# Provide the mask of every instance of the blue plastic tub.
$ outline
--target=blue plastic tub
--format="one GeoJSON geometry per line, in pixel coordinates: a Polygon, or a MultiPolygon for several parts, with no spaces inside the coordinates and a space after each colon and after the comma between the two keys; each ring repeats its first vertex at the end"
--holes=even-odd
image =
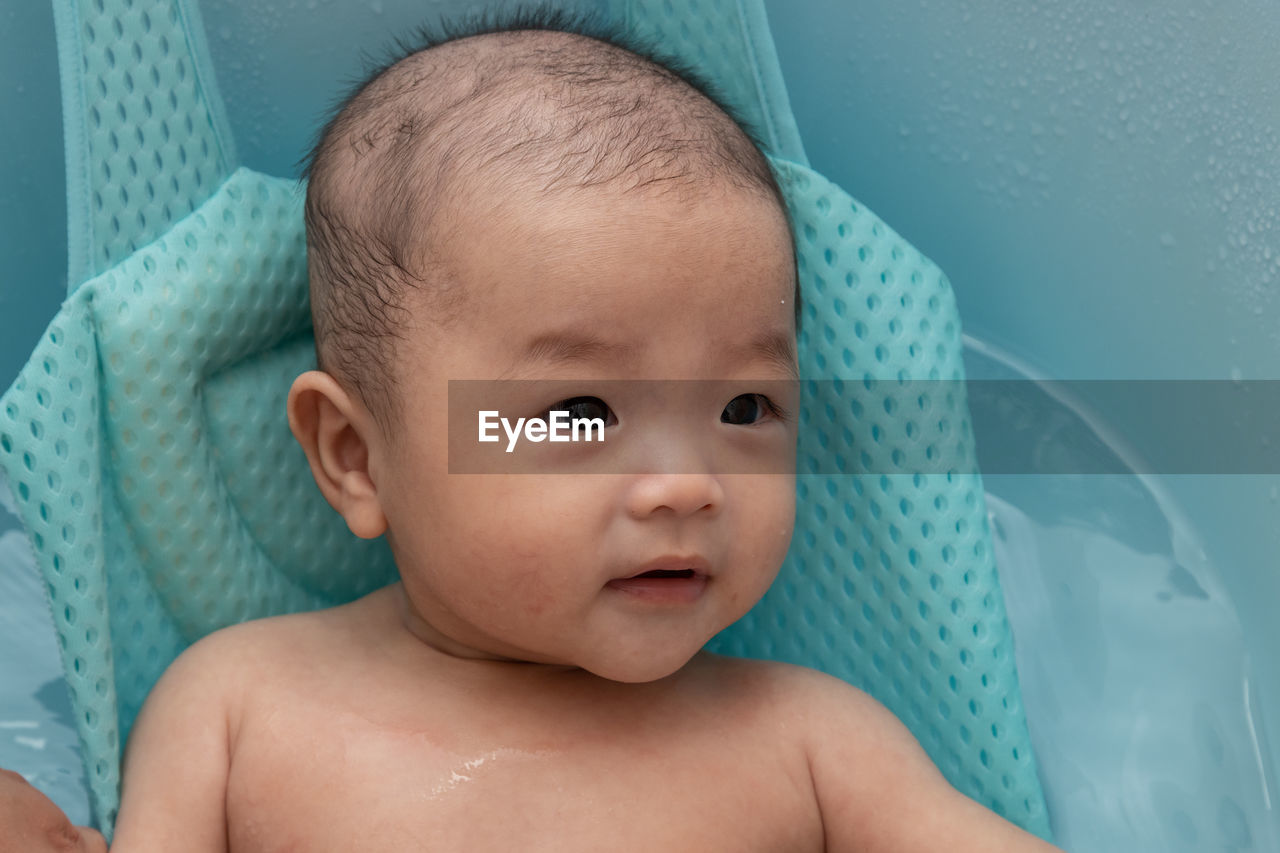
{"type": "MultiPolygon", "coordinates": [[[[776,45],[809,159],[948,271],[966,324],[969,378],[1184,381],[1166,387],[1194,407],[1199,387],[1184,380],[1248,381],[1277,378],[1280,255],[1280,6],[1257,2],[1214,8],[1184,0],[1153,6],[1078,0],[1059,4],[848,3],[769,2],[776,45]]],[[[1037,473],[1033,463],[1012,475],[986,475],[989,505],[1027,711],[1057,840],[1072,851],[1280,850],[1276,768],[1280,763],[1280,624],[1272,616],[1280,599],[1280,475],[1268,471],[1184,474],[1143,465],[1149,425],[1088,382],[1048,387],[1113,463],[1110,474],[1037,473]]],[[[418,20],[423,4],[407,0],[240,2],[204,0],[206,33],[243,162],[263,172],[288,176],[340,82],[359,70],[358,48],[378,51],[389,35],[418,20]],[[351,47],[338,54],[324,40],[337,30],[351,47]]],[[[14,3],[0,13],[0,111],[7,116],[0,143],[0,386],[8,386],[65,292],[65,225],[58,87],[52,15],[43,3],[14,3]]],[[[51,632],[16,523],[0,508],[0,760],[39,781],[79,821],[88,818],[51,632]]],[[[1024,439],[1013,422],[988,424],[977,434],[980,452],[1024,439]]],[[[1263,429],[1252,436],[1262,451],[1272,437],[1263,429]]],[[[1170,421],[1168,432],[1191,431],[1189,423],[1170,421]]]]}

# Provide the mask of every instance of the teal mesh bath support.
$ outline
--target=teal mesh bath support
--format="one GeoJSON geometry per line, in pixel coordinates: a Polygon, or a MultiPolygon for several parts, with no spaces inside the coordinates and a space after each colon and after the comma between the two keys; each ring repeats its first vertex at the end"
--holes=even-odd
{"type": "MultiPolygon", "coordinates": [[[[386,544],[355,539],[318,493],[282,414],[290,380],[313,363],[299,186],[295,182],[238,167],[195,8],[188,0],[56,0],[67,153],[71,293],[13,386],[0,400],[0,456],[46,581],[80,736],[96,822],[109,833],[118,807],[121,746],[147,692],[168,663],[195,639],[232,622],[348,601],[395,578],[386,544]]],[[[963,792],[1044,838],[1051,833],[1024,716],[978,476],[911,473],[924,458],[954,460],[954,471],[974,470],[964,393],[921,398],[914,407],[884,405],[898,379],[963,379],[958,315],[946,276],[868,210],[806,165],[760,4],[746,0],[673,3],[619,0],[604,7],[613,18],[705,71],[763,133],[793,216],[804,308],[799,344],[803,387],[795,538],[779,579],[755,609],[711,644],[719,652],[792,661],[828,671],[872,693],[908,725],[950,781],[963,792]]]]}

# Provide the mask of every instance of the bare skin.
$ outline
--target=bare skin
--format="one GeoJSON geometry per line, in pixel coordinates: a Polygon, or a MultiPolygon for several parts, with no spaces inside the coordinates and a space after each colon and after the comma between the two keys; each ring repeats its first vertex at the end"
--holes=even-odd
{"type": "Polygon", "coordinates": [[[8,770],[0,770],[0,853],[107,853],[107,844],[98,832],[89,828],[75,827],[57,806],[19,774],[8,770]]]}
{"type": "Polygon", "coordinates": [[[265,620],[220,632],[196,645],[166,674],[136,727],[126,760],[125,800],[113,850],[229,850],[238,853],[325,850],[720,851],[1042,851],[1053,850],[952,790],[897,720],[856,689],[807,669],[701,654],[670,677],[636,685],[605,680],[578,669],[499,661],[461,660],[422,645],[402,627],[404,593],[397,584],[336,610],[265,620]],[[209,821],[176,821],[157,834],[155,814],[205,815],[209,821]],[[157,746],[183,742],[183,750],[157,746]]]}
{"type": "MultiPolygon", "coordinates": [[[[172,665],[149,697],[128,743],[115,853],[340,851],[814,851],[1034,853],[1053,849],[951,789],[897,718],[860,691],[810,669],[710,656],[699,649],[760,599],[778,572],[792,536],[796,481],[790,473],[740,473],[746,460],[794,458],[796,426],[757,399],[791,378],[795,359],[775,344],[794,344],[794,279],[786,221],[771,198],[713,183],[695,194],[621,194],[609,189],[515,200],[479,197],[457,213],[448,266],[465,283],[473,307],[445,336],[425,321],[409,324],[399,350],[403,426],[387,431],[332,376],[312,371],[297,378],[289,399],[289,420],[323,494],[358,536],[388,535],[401,581],[343,608],[253,622],[218,632],[192,646],[172,665]],[[559,381],[611,412],[606,444],[573,448],[572,462],[591,473],[563,473],[547,461],[567,458],[532,444],[523,460],[546,473],[450,474],[447,380],[501,377],[559,381]],[[612,379],[706,379],[727,383],[714,395],[669,382],[618,388],[612,379]],[[598,340],[548,366],[546,340],[587,335],[598,340]],[[683,576],[636,582],[634,577],[662,559],[695,566],[683,576]]],[[[536,396],[497,404],[532,415],[558,400],[536,396]]]]}

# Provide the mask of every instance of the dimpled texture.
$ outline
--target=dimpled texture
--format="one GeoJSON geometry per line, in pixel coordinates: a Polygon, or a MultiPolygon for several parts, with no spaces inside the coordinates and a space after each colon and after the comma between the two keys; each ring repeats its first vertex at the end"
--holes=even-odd
{"type": "Polygon", "coordinates": [[[288,431],[283,407],[292,377],[314,365],[307,295],[300,195],[295,183],[240,169],[205,203],[161,237],[73,293],[6,397],[0,422],[0,454],[47,580],[90,774],[95,810],[110,825],[117,801],[119,749],[147,693],[167,665],[192,641],[226,625],[278,613],[330,606],[354,599],[394,579],[394,567],[384,541],[368,542],[352,537],[312,484],[305,458],[288,431]]]}
{"type": "Polygon", "coordinates": [[[188,2],[149,3],[114,0],[81,0],[54,3],[60,45],[64,127],[66,136],[69,226],[69,288],[120,261],[189,213],[221,184],[235,164],[234,147],[206,58],[198,15],[188,2]],[[80,66],[70,74],[72,61],[80,66]]]}
{"type": "MultiPolygon", "coordinates": [[[[100,94],[94,107],[121,119],[113,134],[126,163],[156,163],[150,187],[168,200],[157,218],[114,189],[120,170],[90,170],[93,185],[115,218],[95,215],[96,200],[69,190],[70,215],[104,251],[101,270],[76,287],[0,405],[0,458],[46,580],[85,759],[96,823],[109,834],[118,804],[120,748],[147,692],[170,661],[195,639],[234,621],[348,601],[395,578],[386,543],[357,540],[323,501],[287,428],[283,408],[291,378],[313,364],[300,195],[296,184],[243,169],[228,172],[210,74],[196,74],[202,85],[170,88],[166,77],[139,73],[120,86],[119,65],[86,60],[101,41],[83,39],[83,21],[166,20],[179,24],[166,49],[202,69],[202,39],[182,0],[56,0],[63,77],[100,94]],[[155,103],[177,98],[174,115],[205,116],[176,125],[185,156],[152,158],[155,133],[133,131],[154,117],[155,103]]],[[[1030,748],[977,476],[857,473],[911,469],[915,463],[972,471],[972,449],[962,385],[930,396],[863,384],[865,378],[961,379],[959,324],[950,288],[938,270],[865,209],[804,165],[774,159],[794,220],[805,309],[799,343],[803,385],[796,534],[778,582],[751,614],[712,643],[723,652],[783,659],[824,669],[864,688],[895,710],[957,787],[1046,838],[1048,822],[1030,748]]],[[[771,48],[761,53],[759,3],[701,0],[688,4],[632,3],[624,8],[630,26],[674,41],[671,51],[700,66],[767,115],[786,103],[771,48]]],[[[68,159],[116,157],[68,127],[68,159]]],[[[792,121],[789,113],[770,119],[776,129],[792,121]]]]}
{"type": "Polygon", "coordinates": [[[383,571],[367,571],[366,548],[343,549],[330,533],[314,536],[310,531],[343,523],[299,475],[309,476],[304,457],[289,433],[283,410],[291,378],[312,366],[300,193],[292,182],[267,178],[242,168],[207,202],[163,237],[95,281],[99,329],[108,442],[125,517],[151,582],[185,640],[192,641],[224,625],[281,612],[327,606],[361,595],[392,579],[385,548],[377,552],[383,571]],[[280,491],[292,481],[299,500],[280,491]],[[279,471],[291,468],[295,476],[281,478],[279,471]]]}
{"type": "Polygon", "coordinates": [[[976,470],[963,383],[960,329],[950,284],[938,268],[865,208],[820,175],[802,166],[774,160],[774,166],[787,197],[795,235],[803,306],[798,351],[802,388],[797,473],[797,519],[791,550],[770,592],[745,618],[715,638],[710,648],[723,653],[783,660],[824,670],[860,687],[886,705],[908,726],[952,784],[986,806],[1040,835],[1048,835],[1048,820],[1021,704],[1010,633],[995,568],[980,477],[962,472],[976,470]]]}

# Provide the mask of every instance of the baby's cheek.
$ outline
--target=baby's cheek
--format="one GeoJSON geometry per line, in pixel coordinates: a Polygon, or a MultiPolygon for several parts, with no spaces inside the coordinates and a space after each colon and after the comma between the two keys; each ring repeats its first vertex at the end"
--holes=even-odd
{"type": "Polygon", "coordinates": [[[752,531],[759,554],[768,554],[775,569],[785,557],[794,528],[796,495],[794,477],[778,474],[743,479],[753,480],[751,507],[746,514],[747,529],[752,531]]]}
{"type": "Polygon", "coordinates": [[[598,564],[601,527],[594,520],[600,512],[601,498],[590,489],[601,478],[579,475],[542,476],[538,475],[482,475],[474,479],[487,481],[482,491],[472,492],[465,502],[469,508],[466,517],[458,517],[459,526],[467,530],[486,564],[501,571],[509,588],[520,591],[527,607],[539,611],[559,597],[555,587],[567,581],[588,562],[592,571],[598,564]]]}
{"type": "Polygon", "coordinates": [[[574,519],[575,513],[589,498],[583,493],[590,485],[591,477],[568,475],[554,476],[523,474],[481,475],[475,477],[477,488],[468,495],[466,504],[483,512],[475,520],[478,526],[491,528],[500,536],[509,537],[519,533],[528,538],[536,539],[557,534],[574,519]]]}

